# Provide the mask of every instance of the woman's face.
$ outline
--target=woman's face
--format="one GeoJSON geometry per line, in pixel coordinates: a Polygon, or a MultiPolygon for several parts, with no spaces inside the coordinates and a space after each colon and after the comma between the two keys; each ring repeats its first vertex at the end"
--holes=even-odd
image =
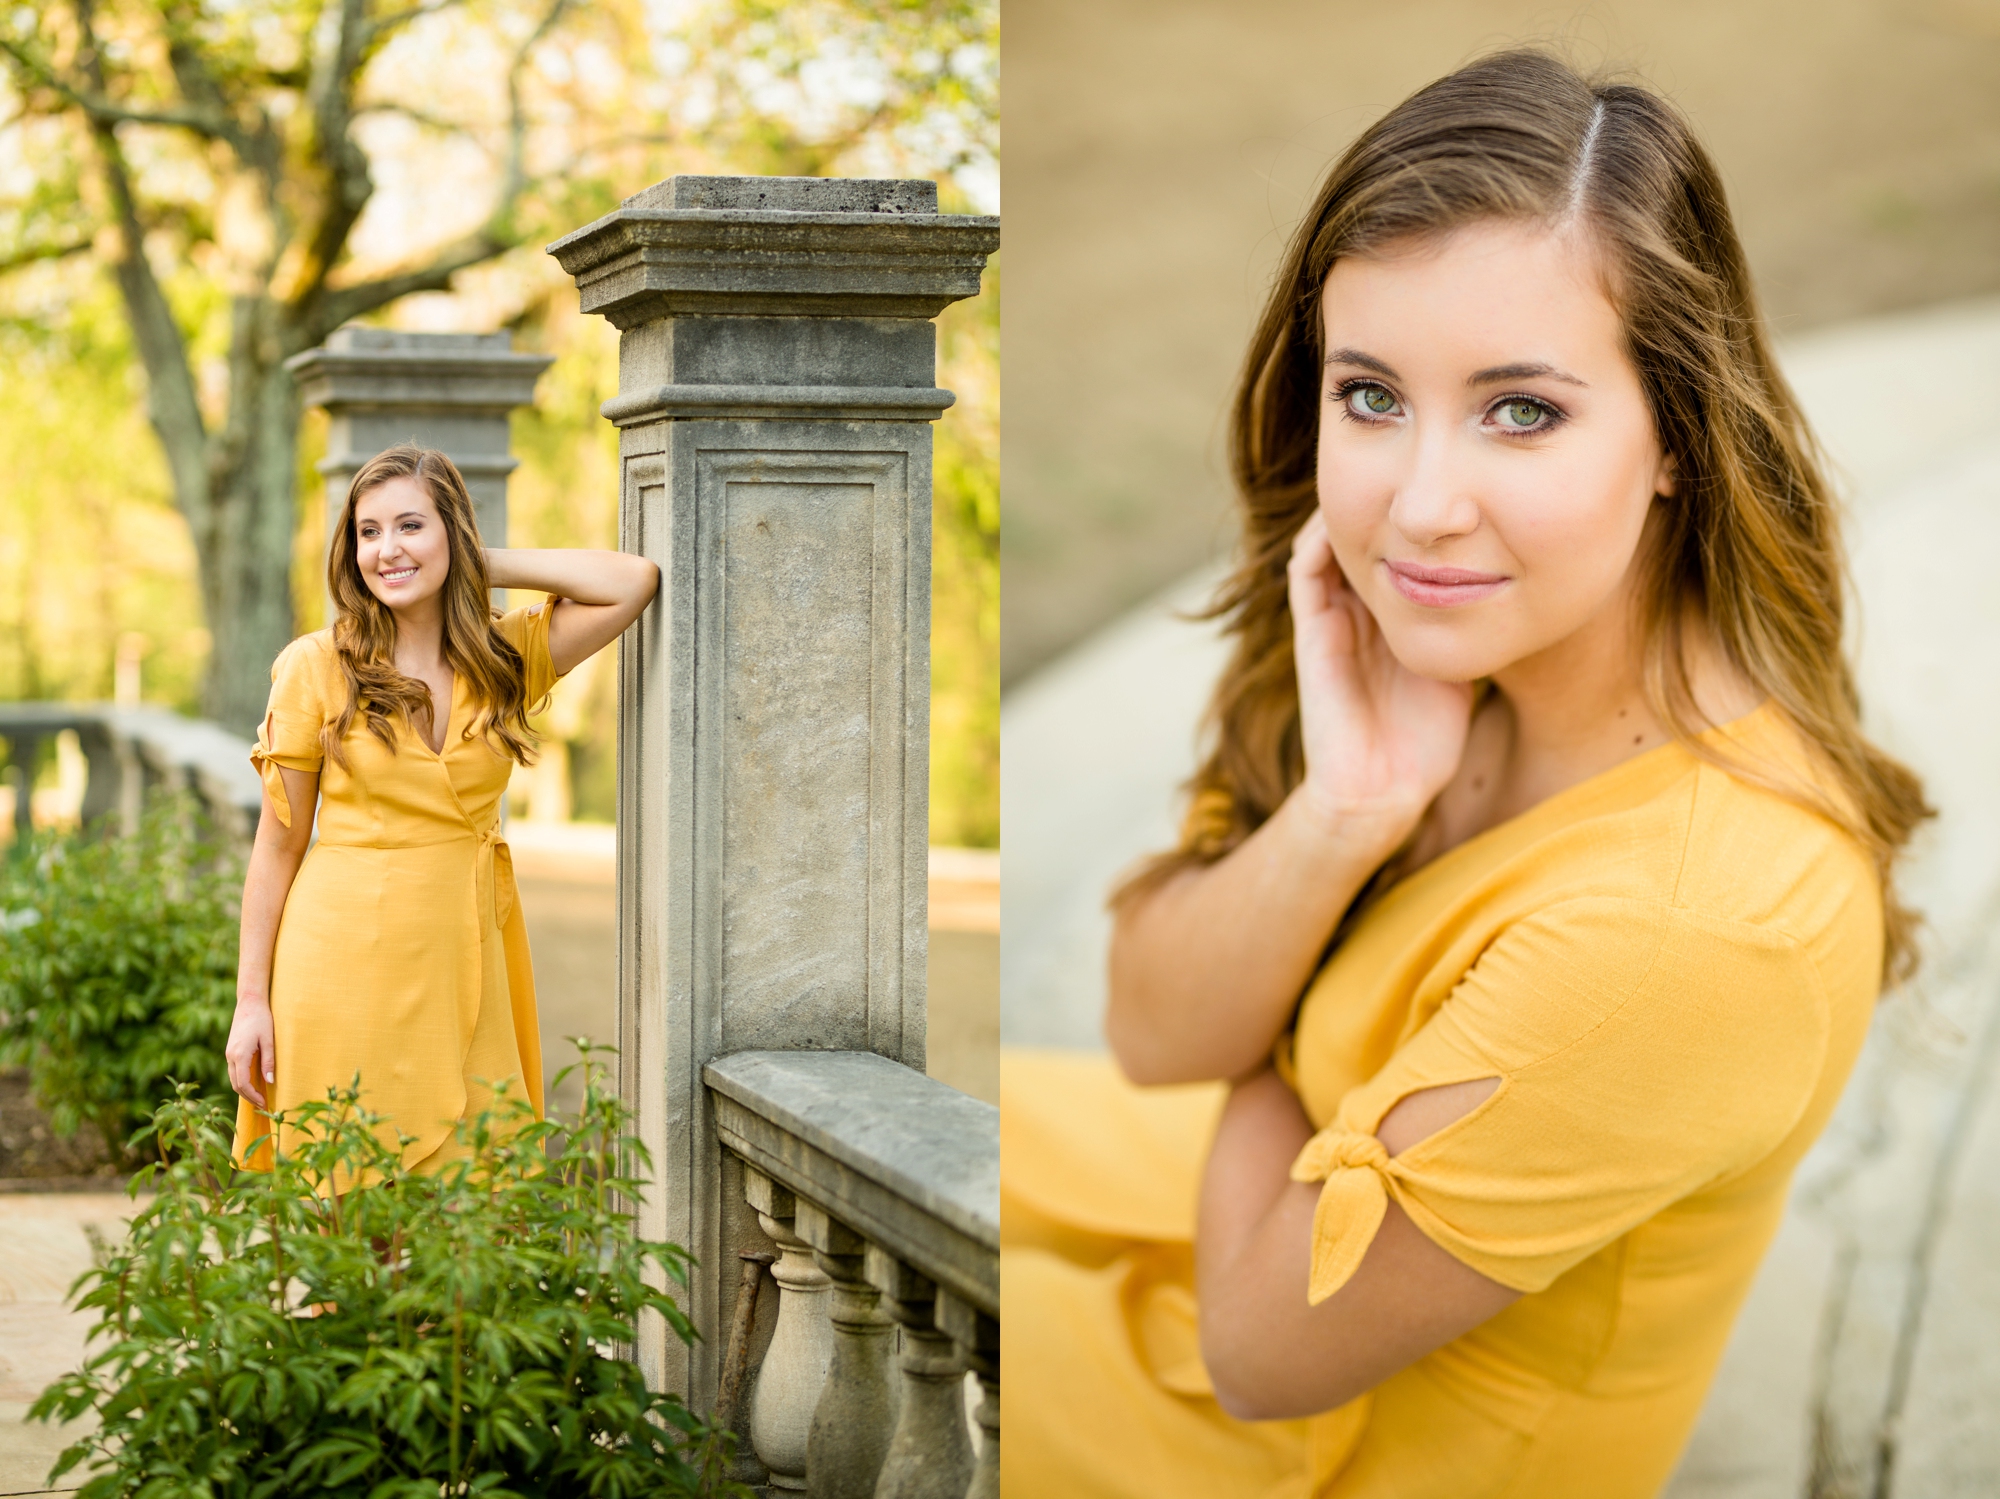
{"type": "Polygon", "coordinates": [[[393,610],[402,610],[438,595],[449,573],[450,551],[444,524],[426,487],[412,477],[395,477],[375,487],[360,498],[355,507],[357,560],[362,579],[372,594],[393,610]]]}
{"type": "Polygon", "coordinates": [[[1423,676],[1457,682],[1492,676],[1607,622],[1619,628],[1649,507],[1672,483],[1636,372],[1623,350],[1620,318],[1602,288],[1596,257],[1583,235],[1497,221],[1474,225],[1401,254],[1338,260],[1324,288],[1325,369],[1317,471],[1319,497],[1337,561],[1402,665],[1423,676]]]}

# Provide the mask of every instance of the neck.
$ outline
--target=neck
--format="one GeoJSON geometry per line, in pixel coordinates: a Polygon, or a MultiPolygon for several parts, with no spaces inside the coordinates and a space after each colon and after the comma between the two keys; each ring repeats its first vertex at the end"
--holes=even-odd
{"type": "Polygon", "coordinates": [[[1608,749],[1633,748],[1635,734],[1655,743],[1659,726],[1645,700],[1640,636],[1622,602],[1609,616],[1534,656],[1515,663],[1495,675],[1494,682],[1510,713],[1514,756],[1552,762],[1597,760],[1608,749]]]}
{"type": "Polygon", "coordinates": [[[392,612],[397,631],[395,653],[398,669],[413,675],[433,670],[442,663],[442,648],[444,616],[441,596],[432,596],[392,612]]]}
{"type": "Polygon", "coordinates": [[[1668,740],[1670,734],[1649,706],[1644,688],[1643,633],[1637,622],[1630,578],[1591,620],[1565,639],[1494,674],[1495,700],[1490,708],[1493,782],[1498,798],[1489,810],[1497,818],[1512,815],[1668,740]]]}

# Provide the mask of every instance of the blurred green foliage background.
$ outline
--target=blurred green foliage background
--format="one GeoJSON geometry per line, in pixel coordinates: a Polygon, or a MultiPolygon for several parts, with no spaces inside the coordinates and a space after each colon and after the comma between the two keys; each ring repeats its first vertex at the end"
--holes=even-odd
{"type": "MultiPolygon", "coordinates": [[[[449,291],[404,296],[363,321],[430,330],[509,328],[519,349],[554,354],[533,408],[516,413],[509,545],[615,545],[617,499],[616,431],[597,412],[616,387],[616,330],[577,312],[575,288],[539,247],[674,171],[936,177],[945,211],[998,211],[998,3],[988,0],[605,0],[562,12],[523,76],[531,186],[513,213],[519,245],[455,275],[449,291]]],[[[146,379],[111,272],[103,188],[92,176],[86,129],[14,72],[0,71],[0,698],[111,698],[119,656],[137,662],[146,703],[198,712],[210,648],[192,540],[146,410],[146,379]]],[[[998,846],[999,275],[994,269],[981,296],[940,319],[940,381],[960,397],[935,430],[931,842],[998,846]]],[[[547,9],[500,0],[427,0],[357,76],[374,194],[349,244],[353,277],[376,275],[481,220],[506,147],[505,54],[547,9]]],[[[231,309],[230,178],[212,145],[153,125],[122,123],[118,140],[156,212],[146,254],[167,297],[212,423],[225,420],[231,309]]],[[[213,34],[248,56],[264,34],[319,25],[322,7],[308,0],[110,0],[87,9],[139,78],[160,36],[213,34]]],[[[616,666],[603,657],[565,683],[540,725],[565,769],[560,799],[579,820],[614,815],[616,666]]],[[[296,631],[322,626],[324,418],[307,412],[300,430],[292,598],[296,631]]],[[[79,0],[43,0],[8,12],[9,37],[57,36],[79,0]]]]}

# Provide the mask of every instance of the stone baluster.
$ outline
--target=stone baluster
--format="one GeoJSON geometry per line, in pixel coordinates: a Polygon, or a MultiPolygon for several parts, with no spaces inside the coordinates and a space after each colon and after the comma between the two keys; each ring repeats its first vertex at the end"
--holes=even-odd
{"type": "Polygon", "coordinates": [[[865,1241],[810,1202],[799,1202],[797,1233],[813,1246],[815,1260],[833,1283],[829,1306],[835,1351],[812,1423],[808,1449],[809,1486],[813,1499],[872,1499],[889,1446],[895,1417],[889,1370],[896,1324],[879,1308],[880,1293],[866,1275],[865,1241]]]}
{"type": "Polygon", "coordinates": [[[8,734],[10,761],[6,774],[14,793],[13,819],[15,848],[24,848],[32,835],[32,800],[34,776],[42,745],[49,734],[24,727],[11,730],[8,734]]]}
{"type": "Polygon", "coordinates": [[[873,1499],[964,1499],[974,1468],[974,1456],[966,1427],[964,1380],[966,1371],[950,1336],[937,1329],[933,1311],[937,1293],[934,1283],[873,1243],[867,1247],[865,1269],[870,1282],[883,1294],[882,1306],[901,1328],[901,1401],[897,1422],[873,1499]]]}
{"type": "Polygon", "coordinates": [[[936,1324],[955,1341],[967,1366],[976,1374],[983,1394],[976,1418],[983,1436],[970,1486],[966,1489],[967,1499],[997,1499],[999,1492],[1000,1453],[999,1328],[997,1320],[941,1287],[936,1298],[936,1324]]]}
{"type": "Polygon", "coordinates": [[[769,1472],[769,1487],[776,1492],[806,1492],[809,1436],[833,1355],[833,1329],[827,1305],[831,1281],[814,1260],[811,1246],[794,1231],[797,1205],[793,1194],[760,1173],[745,1169],[746,1198],[779,1254],[770,1272],[780,1291],[776,1325],[752,1389],[748,1437],[753,1451],[769,1472]]]}

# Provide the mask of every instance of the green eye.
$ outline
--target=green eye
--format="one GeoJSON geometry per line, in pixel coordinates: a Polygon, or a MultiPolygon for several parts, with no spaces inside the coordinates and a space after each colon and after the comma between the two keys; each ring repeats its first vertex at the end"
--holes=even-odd
{"type": "Polygon", "coordinates": [[[1379,385],[1358,385],[1350,387],[1347,397],[1348,405],[1359,415],[1366,417],[1382,417],[1395,414],[1398,408],[1398,402],[1392,393],[1379,385]]]}
{"type": "Polygon", "coordinates": [[[1539,424],[1545,416],[1545,409],[1539,403],[1528,400],[1509,400],[1500,407],[1499,414],[1503,425],[1514,428],[1531,428],[1539,424]]]}

